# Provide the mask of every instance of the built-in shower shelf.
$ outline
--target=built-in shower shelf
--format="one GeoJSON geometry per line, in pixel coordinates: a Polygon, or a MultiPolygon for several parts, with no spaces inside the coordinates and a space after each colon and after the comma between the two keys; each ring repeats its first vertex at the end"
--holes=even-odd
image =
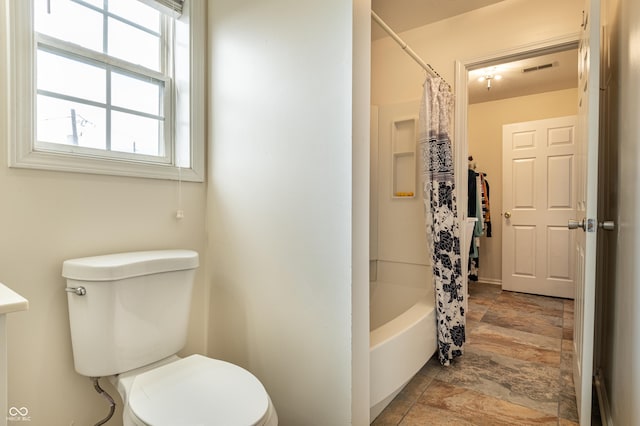
{"type": "Polygon", "coordinates": [[[415,198],[417,176],[416,175],[416,153],[417,117],[407,117],[392,122],[392,144],[391,148],[392,174],[392,198],[399,199],[415,198]]]}

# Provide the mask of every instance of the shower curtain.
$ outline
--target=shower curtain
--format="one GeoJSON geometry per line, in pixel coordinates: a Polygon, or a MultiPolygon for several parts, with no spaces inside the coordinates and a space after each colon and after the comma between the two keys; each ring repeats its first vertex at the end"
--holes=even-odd
{"type": "Polygon", "coordinates": [[[425,82],[419,120],[419,142],[421,158],[421,167],[427,240],[432,254],[433,272],[436,302],[436,312],[439,362],[443,365],[449,365],[452,360],[462,354],[465,338],[464,295],[462,283],[460,247],[460,231],[457,216],[454,176],[454,164],[450,132],[453,98],[448,85],[442,78],[428,76],[425,82]]]}

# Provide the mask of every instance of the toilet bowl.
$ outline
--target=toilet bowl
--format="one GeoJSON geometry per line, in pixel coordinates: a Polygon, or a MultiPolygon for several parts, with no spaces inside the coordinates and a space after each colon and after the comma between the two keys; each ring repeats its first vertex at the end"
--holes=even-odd
{"type": "Polygon", "coordinates": [[[185,346],[193,280],[198,263],[198,253],[186,250],[165,250],[159,251],[125,253],[68,260],[63,263],[63,276],[67,278],[68,303],[75,370],[80,374],[90,377],[107,377],[121,395],[124,404],[123,421],[124,426],[137,425],[169,426],[184,425],[202,425],[275,426],[278,422],[276,411],[266,390],[260,381],[248,371],[231,363],[198,355],[181,358],[175,354],[185,346]]]}
{"type": "Polygon", "coordinates": [[[257,378],[247,371],[233,364],[199,355],[192,355],[185,358],[171,357],[149,366],[115,376],[110,376],[110,381],[119,392],[124,403],[123,422],[124,426],[163,425],[248,425],[277,426],[277,415],[268,394],[257,378]]]}

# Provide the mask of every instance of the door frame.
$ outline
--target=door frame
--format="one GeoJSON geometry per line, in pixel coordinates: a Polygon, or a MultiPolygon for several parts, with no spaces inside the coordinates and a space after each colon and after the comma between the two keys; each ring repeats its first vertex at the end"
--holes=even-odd
{"type": "MultiPolygon", "coordinates": [[[[454,135],[455,177],[458,217],[461,230],[466,222],[468,199],[467,183],[468,153],[469,148],[467,123],[468,117],[468,77],[469,71],[490,66],[572,49],[578,48],[580,40],[580,31],[562,36],[498,51],[479,57],[455,61],[455,96],[454,119],[454,135]]],[[[463,253],[462,264],[462,276],[466,278],[468,271],[468,253],[463,253]]],[[[468,294],[467,279],[463,279],[464,295],[468,294]]],[[[461,246],[466,247],[467,241],[462,241],[461,246]]],[[[460,235],[464,237],[464,232],[460,235]]]]}

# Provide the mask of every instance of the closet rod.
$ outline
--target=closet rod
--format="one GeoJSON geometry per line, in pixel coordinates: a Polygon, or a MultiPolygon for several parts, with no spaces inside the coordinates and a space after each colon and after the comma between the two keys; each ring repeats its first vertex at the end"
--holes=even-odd
{"type": "Polygon", "coordinates": [[[373,20],[381,26],[383,30],[389,34],[400,46],[406,53],[410,56],[429,74],[433,77],[438,77],[442,78],[438,72],[429,64],[425,62],[404,41],[371,9],[371,16],[373,20]]]}

